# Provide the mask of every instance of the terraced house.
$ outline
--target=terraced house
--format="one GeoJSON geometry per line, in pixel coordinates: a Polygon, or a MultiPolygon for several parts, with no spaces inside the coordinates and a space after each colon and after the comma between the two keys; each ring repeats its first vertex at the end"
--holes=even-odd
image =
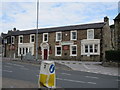
{"type": "MultiPolygon", "coordinates": [[[[48,28],[40,29],[38,31],[38,55],[39,59],[48,60],[46,59],[50,59],[59,60],[57,59],[64,60],[92,60],[96,61],[103,60],[105,55],[105,51],[111,49],[111,34],[109,24],[109,18],[105,17],[104,18],[104,22],[96,23],[85,24],[79,25],[74,25],[59,27],[48,28]]],[[[9,30],[7,34],[2,34],[2,35],[4,39],[4,45],[5,49],[4,56],[7,57],[20,58],[22,54],[22,56],[26,56],[26,54],[31,53],[32,56],[35,56],[36,52],[36,29],[28,30],[21,31],[14,28],[14,30],[10,31],[9,30]]]]}

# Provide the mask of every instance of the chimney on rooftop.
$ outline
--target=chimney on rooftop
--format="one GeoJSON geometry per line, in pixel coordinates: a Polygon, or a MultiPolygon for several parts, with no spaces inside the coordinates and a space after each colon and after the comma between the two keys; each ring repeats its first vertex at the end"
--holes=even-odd
{"type": "Polygon", "coordinates": [[[109,19],[106,15],[106,17],[104,17],[104,22],[106,22],[109,26],[109,19]]]}
{"type": "Polygon", "coordinates": [[[16,31],[16,28],[13,28],[13,31],[16,31]]]}

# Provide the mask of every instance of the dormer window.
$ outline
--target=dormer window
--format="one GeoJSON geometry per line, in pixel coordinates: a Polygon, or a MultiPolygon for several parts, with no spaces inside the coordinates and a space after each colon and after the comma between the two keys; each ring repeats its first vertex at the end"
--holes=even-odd
{"type": "Polygon", "coordinates": [[[30,43],[34,43],[35,41],[35,36],[36,35],[32,34],[30,36],[30,43]]]}
{"type": "Polygon", "coordinates": [[[94,39],[94,29],[88,29],[87,32],[87,39],[94,39]]]}
{"type": "Polygon", "coordinates": [[[20,36],[19,37],[19,43],[23,43],[23,35],[22,35],[20,36]]]}
{"type": "Polygon", "coordinates": [[[77,40],[77,31],[71,31],[71,40],[77,40]]]}

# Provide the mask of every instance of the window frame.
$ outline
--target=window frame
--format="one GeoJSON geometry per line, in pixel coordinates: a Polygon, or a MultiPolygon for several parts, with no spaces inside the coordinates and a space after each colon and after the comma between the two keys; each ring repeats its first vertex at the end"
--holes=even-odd
{"type": "Polygon", "coordinates": [[[75,31],[71,31],[71,40],[76,40],[77,40],[77,34],[77,30],[73,30],[75,31]],[[73,32],[75,32],[76,34],[76,38],[74,39],[73,38],[73,32]]]}
{"type": "Polygon", "coordinates": [[[22,44],[23,43],[23,35],[20,35],[19,38],[19,44],[22,44]],[[20,37],[22,37],[22,43],[20,41],[20,37]]]}
{"type": "Polygon", "coordinates": [[[94,29],[87,29],[87,39],[94,39],[94,29]],[[89,33],[91,30],[93,35],[92,38],[90,38],[89,33]]]}
{"type": "Polygon", "coordinates": [[[77,56],[77,45],[70,45],[70,56],[77,56]],[[72,54],[72,47],[75,46],[76,48],[76,54],[72,54]]]}
{"type": "Polygon", "coordinates": [[[48,42],[48,33],[43,33],[43,42],[48,42]],[[45,37],[46,34],[47,36],[47,41],[44,41],[45,37]]]}
{"type": "Polygon", "coordinates": [[[11,44],[14,44],[15,42],[15,37],[13,36],[11,36],[11,44]]]}
{"type": "Polygon", "coordinates": [[[35,34],[31,34],[30,37],[30,43],[34,43],[35,41],[35,34]],[[32,42],[32,36],[34,36],[34,42],[32,42]]]}
{"type": "Polygon", "coordinates": [[[56,41],[63,41],[62,40],[62,32],[58,32],[56,32],[56,41]],[[60,40],[58,40],[58,34],[60,33],[61,37],[60,40]]]}
{"type": "Polygon", "coordinates": [[[63,56],[62,55],[62,46],[60,45],[56,45],[55,48],[55,56],[63,56]],[[57,53],[57,47],[61,47],[61,54],[59,55],[57,53]]]}

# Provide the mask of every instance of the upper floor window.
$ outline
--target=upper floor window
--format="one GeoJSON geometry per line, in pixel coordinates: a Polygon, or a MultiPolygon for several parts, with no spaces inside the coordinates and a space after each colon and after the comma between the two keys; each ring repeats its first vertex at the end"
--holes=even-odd
{"type": "Polygon", "coordinates": [[[77,31],[71,31],[71,40],[77,40],[77,31]]]}
{"type": "Polygon", "coordinates": [[[20,36],[19,37],[19,43],[23,43],[23,35],[22,35],[20,36]]]}
{"type": "Polygon", "coordinates": [[[30,43],[34,43],[35,41],[35,36],[36,35],[32,34],[30,36],[30,43]]]}
{"type": "Polygon", "coordinates": [[[62,39],[62,32],[56,32],[56,41],[61,41],[62,39]]]}
{"type": "Polygon", "coordinates": [[[11,44],[14,44],[15,38],[14,36],[11,36],[11,44]]]}
{"type": "Polygon", "coordinates": [[[43,42],[48,42],[48,33],[43,33],[43,42]]]}
{"type": "Polygon", "coordinates": [[[87,32],[87,39],[94,39],[94,29],[88,29],[87,32]]]}
{"type": "Polygon", "coordinates": [[[77,45],[71,45],[70,48],[70,56],[77,56],[77,45]]]}

